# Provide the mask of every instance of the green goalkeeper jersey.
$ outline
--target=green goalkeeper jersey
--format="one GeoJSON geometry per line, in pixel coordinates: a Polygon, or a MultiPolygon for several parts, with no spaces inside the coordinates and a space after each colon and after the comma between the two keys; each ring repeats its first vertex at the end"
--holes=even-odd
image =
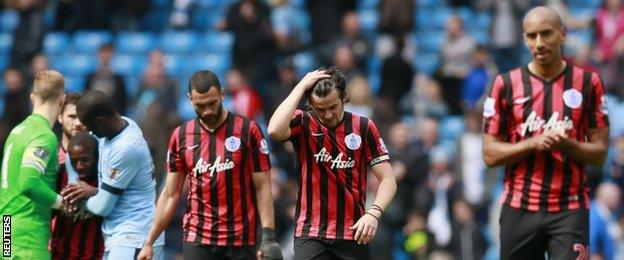
{"type": "Polygon", "coordinates": [[[11,215],[11,243],[22,248],[47,249],[50,232],[50,223],[52,207],[60,197],[54,190],[56,180],[58,164],[57,159],[57,140],[46,118],[37,114],[32,114],[12,130],[5,144],[4,155],[2,159],[0,187],[0,215],[11,215]]]}

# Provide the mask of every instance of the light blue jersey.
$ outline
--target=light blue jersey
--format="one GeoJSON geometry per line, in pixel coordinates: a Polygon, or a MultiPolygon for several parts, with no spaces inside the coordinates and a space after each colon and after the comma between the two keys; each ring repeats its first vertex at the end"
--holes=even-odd
{"type": "MultiPolygon", "coordinates": [[[[141,248],[151,228],[155,212],[155,201],[156,197],[153,162],[146,142],[140,129],[136,123],[128,118],[122,117],[129,124],[122,132],[110,140],[106,138],[99,138],[99,157],[98,168],[99,190],[98,194],[87,201],[86,206],[88,210],[98,215],[104,216],[102,227],[105,243],[105,247],[107,251],[111,248],[120,246],[141,248]]],[[[164,244],[164,235],[161,235],[153,245],[159,246],[164,244]]]]}

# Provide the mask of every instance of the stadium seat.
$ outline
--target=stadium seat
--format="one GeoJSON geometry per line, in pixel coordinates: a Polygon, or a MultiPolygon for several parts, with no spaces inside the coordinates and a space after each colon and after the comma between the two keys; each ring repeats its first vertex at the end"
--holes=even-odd
{"type": "Polygon", "coordinates": [[[190,54],[196,50],[199,42],[199,37],[196,32],[190,31],[168,31],[161,34],[159,40],[161,49],[166,53],[175,54],[190,54]]]}
{"type": "Polygon", "coordinates": [[[295,55],[293,59],[296,69],[298,76],[302,76],[311,71],[316,67],[316,62],[314,56],[310,53],[306,52],[302,52],[295,55]]]}
{"type": "Polygon", "coordinates": [[[89,55],[79,54],[74,55],[67,55],[55,56],[49,57],[50,63],[52,68],[60,71],[63,75],[78,76],[83,77],[87,74],[96,70],[97,65],[97,61],[93,56],[89,55]]]}
{"type": "Polygon", "coordinates": [[[5,10],[1,12],[0,13],[0,30],[4,32],[11,32],[18,26],[19,20],[19,16],[17,12],[13,10],[5,10]]]}
{"type": "Polygon", "coordinates": [[[464,132],[465,128],[465,124],[464,120],[462,116],[452,116],[444,118],[440,121],[440,140],[447,140],[454,141],[464,132]]]}
{"type": "Polygon", "coordinates": [[[488,30],[490,27],[491,22],[492,18],[491,14],[487,12],[479,12],[476,16],[476,23],[480,29],[484,30],[488,30]]]}
{"type": "Polygon", "coordinates": [[[213,71],[216,75],[222,75],[229,69],[230,63],[230,56],[226,55],[207,54],[203,55],[196,55],[189,59],[184,65],[184,73],[191,74],[199,70],[209,70],[213,71]]]}
{"type": "MultiPolygon", "coordinates": [[[[472,23],[475,19],[477,17],[477,13],[471,8],[467,7],[461,7],[456,9],[456,13],[460,16],[464,24],[467,25],[472,24],[472,23]]],[[[465,26],[468,27],[470,26],[465,26]]]]}
{"type": "Polygon", "coordinates": [[[46,34],[44,38],[43,46],[45,54],[49,56],[62,54],[66,53],[70,45],[70,38],[67,33],[56,32],[52,32],[46,34]]]}
{"type": "Polygon", "coordinates": [[[436,32],[421,33],[417,35],[417,43],[419,52],[436,52],[440,49],[446,38],[446,33],[443,31],[436,32]]]}
{"type": "Polygon", "coordinates": [[[180,75],[183,71],[183,67],[186,62],[186,57],[179,55],[165,55],[164,60],[165,73],[171,75],[180,75]]]}
{"type": "Polygon", "coordinates": [[[170,8],[172,5],[173,0],[151,0],[152,6],[156,8],[170,8]]]}
{"type": "Polygon", "coordinates": [[[358,4],[358,8],[368,9],[372,9],[377,8],[377,6],[380,0],[360,0],[358,4]]]}
{"type": "Polygon", "coordinates": [[[362,30],[365,32],[373,32],[377,30],[377,26],[379,21],[379,15],[376,9],[364,9],[359,11],[358,10],[358,14],[362,30]]]}
{"type": "Polygon", "coordinates": [[[66,93],[75,92],[81,92],[84,90],[85,84],[85,77],[81,76],[64,76],[65,79],[66,93]]]}
{"type": "Polygon", "coordinates": [[[230,54],[231,50],[234,40],[233,34],[225,32],[217,32],[211,31],[202,36],[201,42],[201,48],[203,52],[213,53],[218,54],[230,54]]]}
{"type": "Polygon", "coordinates": [[[79,31],[74,34],[73,39],[73,43],[74,51],[80,54],[92,54],[96,53],[101,45],[107,43],[111,43],[113,37],[110,32],[102,31],[79,31]]]}
{"type": "MultiPolygon", "coordinates": [[[[9,56],[7,55],[0,55],[0,71],[4,71],[8,65],[9,61],[9,56]]],[[[2,91],[4,90],[3,88],[2,91]]]]}
{"type": "Polygon", "coordinates": [[[5,32],[4,33],[0,33],[0,55],[8,55],[12,47],[13,37],[11,33],[5,32]]]}
{"type": "Polygon", "coordinates": [[[445,5],[446,4],[444,0],[419,0],[415,2],[417,3],[417,5],[422,8],[423,7],[440,7],[445,5]]]}
{"type": "Polygon", "coordinates": [[[141,76],[126,76],[124,77],[124,81],[126,88],[126,93],[129,99],[133,101],[136,96],[138,91],[138,87],[140,80],[141,76]]]}
{"type": "Polygon", "coordinates": [[[370,73],[369,72],[367,78],[371,91],[372,94],[377,94],[379,91],[381,83],[381,79],[380,72],[378,71],[370,73]]]}
{"type": "Polygon", "coordinates": [[[225,14],[223,12],[217,11],[213,8],[207,9],[202,8],[200,9],[196,9],[192,11],[191,18],[191,28],[198,31],[210,30],[214,30],[217,23],[223,19],[225,14]]]}
{"type": "Polygon", "coordinates": [[[117,35],[115,43],[116,49],[118,53],[127,54],[146,54],[154,48],[156,40],[154,35],[150,33],[142,32],[122,32],[117,35]]]}
{"type": "Polygon", "coordinates": [[[146,60],[146,56],[142,55],[128,55],[123,54],[114,56],[111,62],[111,66],[114,71],[124,76],[137,76],[142,75],[147,62],[146,60]]]}
{"type": "Polygon", "coordinates": [[[439,66],[440,58],[438,54],[436,53],[431,53],[421,54],[419,53],[415,58],[414,64],[418,71],[422,72],[428,75],[432,75],[438,67],[439,66]]]}
{"type": "Polygon", "coordinates": [[[189,101],[187,96],[182,94],[178,100],[178,106],[177,111],[182,120],[188,120],[195,117],[196,113],[192,105],[189,101]]]}

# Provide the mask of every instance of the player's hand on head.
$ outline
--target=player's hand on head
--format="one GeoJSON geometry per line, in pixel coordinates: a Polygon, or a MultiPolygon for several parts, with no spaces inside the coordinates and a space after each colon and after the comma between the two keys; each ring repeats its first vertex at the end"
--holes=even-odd
{"type": "Polygon", "coordinates": [[[326,72],[322,70],[316,70],[306,74],[303,78],[297,85],[297,87],[302,87],[306,90],[307,90],[313,87],[317,81],[321,79],[330,77],[330,75],[324,73],[326,72]]]}
{"type": "Polygon", "coordinates": [[[137,257],[137,260],[151,260],[153,257],[153,247],[150,245],[144,245],[137,257]]]}
{"type": "Polygon", "coordinates": [[[97,194],[97,188],[93,187],[83,181],[79,181],[75,184],[70,184],[61,191],[61,196],[63,196],[63,199],[67,201],[72,204],[73,204],[82,199],[88,198],[93,196],[97,194]]]}
{"type": "Polygon", "coordinates": [[[368,244],[373,238],[376,233],[378,226],[378,217],[371,215],[374,213],[365,213],[350,229],[355,231],[354,240],[359,244],[368,244]]]}

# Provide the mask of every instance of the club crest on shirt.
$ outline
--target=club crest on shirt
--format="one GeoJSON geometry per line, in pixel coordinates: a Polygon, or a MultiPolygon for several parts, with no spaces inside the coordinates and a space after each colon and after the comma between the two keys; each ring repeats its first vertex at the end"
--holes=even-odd
{"type": "Polygon", "coordinates": [[[483,116],[487,118],[491,117],[495,115],[495,99],[490,97],[487,97],[484,102],[484,105],[483,116]]]}
{"type": "Polygon", "coordinates": [[[358,149],[361,145],[361,137],[358,135],[354,133],[350,133],[352,134],[347,135],[344,140],[346,145],[349,149],[354,150],[358,149]]]}
{"type": "Polygon", "coordinates": [[[604,115],[608,115],[608,102],[607,97],[606,95],[602,95],[600,99],[600,110],[604,115]]]}
{"type": "Polygon", "coordinates": [[[265,139],[262,139],[260,145],[260,152],[264,154],[268,154],[269,152],[267,143],[265,139]]]}
{"type": "Polygon", "coordinates": [[[382,138],[380,136],[379,141],[380,145],[380,149],[383,151],[381,152],[388,153],[387,147],[386,146],[382,138]]]}
{"type": "Polygon", "coordinates": [[[117,168],[109,168],[108,173],[108,178],[112,180],[118,179],[121,174],[121,170],[117,168]]]}
{"type": "Polygon", "coordinates": [[[574,89],[570,89],[563,92],[563,98],[565,105],[571,108],[575,109],[580,107],[583,101],[583,97],[581,93],[578,90],[574,89]]]}
{"type": "Polygon", "coordinates": [[[234,152],[240,148],[241,142],[239,138],[234,136],[229,136],[231,137],[226,138],[225,142],[225,146],[228,151],[233,152],[234,152]]]}

